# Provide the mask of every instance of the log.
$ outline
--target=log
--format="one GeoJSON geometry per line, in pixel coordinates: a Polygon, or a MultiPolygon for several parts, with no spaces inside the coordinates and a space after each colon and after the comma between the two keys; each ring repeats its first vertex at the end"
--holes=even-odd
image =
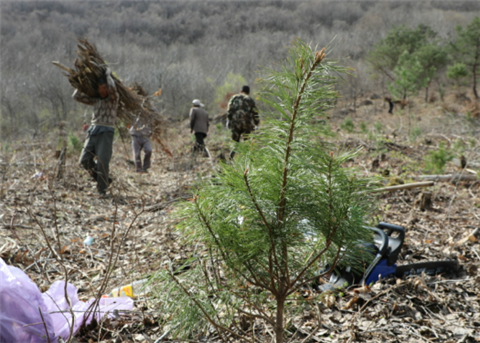
{"type": "MultiPolygon", "coordinates": [[[[480,163],[472,161],[468,161],[467,160],[466,167],[475,168],[480,168],[480,163]]],[[[455,165],[460,166],[461,164],[461,163],[460,159],[456,158],[455,157],[452,161],[455,165]]]]}
{"type": "Polygon", "coordinates": [[[459,174],[437,175],[422,175],[415,177],[419,180],[440,181],[475,181],[479,178],[475,175],[465,174],[461,173],[463,174],[459,174]]]}
{"type": "Polygon", "coordinates": [[[405,189],[415,188],[422,187],[426,187],[433,186],[435,182],[431,181],[427,181],[425,182],[411,183],[407,184],[392,186],[380,188],[372,191],[372,193],[382,192],[387,191],[393,191],[405,189]]]}

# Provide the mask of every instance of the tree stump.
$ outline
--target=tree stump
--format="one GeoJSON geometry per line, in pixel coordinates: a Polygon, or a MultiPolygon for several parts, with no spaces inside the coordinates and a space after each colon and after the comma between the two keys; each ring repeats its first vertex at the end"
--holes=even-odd
{"type": "Polygon", "coordinates": [[[422,192],[420,195],[418,203],[421,211],[430,210],[432,207],[432,192],[422,192]]]}

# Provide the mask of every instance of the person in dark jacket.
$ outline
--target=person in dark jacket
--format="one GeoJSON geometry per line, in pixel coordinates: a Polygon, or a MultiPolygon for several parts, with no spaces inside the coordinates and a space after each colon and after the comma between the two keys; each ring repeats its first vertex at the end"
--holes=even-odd
{"type": "Polygon", "coordinates": [[[204,140],[207,136],[209,125],[209,120],[208,113],[203,109],[204,105],[197,99],[192,102],[193,106],[191,109],[189,114],[190,122],[190,133],[195,133],[196,142],[194,148],[194,152],[205,152],[205,145],[204,140]]]}

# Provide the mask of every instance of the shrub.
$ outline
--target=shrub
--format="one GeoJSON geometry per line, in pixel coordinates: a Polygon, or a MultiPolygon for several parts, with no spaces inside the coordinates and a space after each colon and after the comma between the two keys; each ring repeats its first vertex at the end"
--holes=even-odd
{"type": "Polygon", "coordinates": [[[340,126],[342,130],[344,130],[350,133],[354,131],[355,127],[355,125],[353,121],[350,117],[347,117],[344,121],[340,126]]]}
{"type": "Polygon", "coordinates": [[[425,158],[425,169],[427,172],[431,172],[435,174],[444,174],[446,164],[453,159],[454,155],[453,153],[445,149],[445,146],[443,142],[441,142],[437,151],[431,151],[425,158]]]}
{"type": "Polygon", "coordinates": [[[70,133],[68,137],[68,146],[70,151],[73,152],[79,152],[82,150],[83,146],[83,145],[79,138],[72,133],[70,133]]]}
{"type": "Polygon", "coordinates": [[[365,122],[362,121],[360,124],[360,128],[363,133],[367,133],[367,124],[366,126],[365,122]]]}

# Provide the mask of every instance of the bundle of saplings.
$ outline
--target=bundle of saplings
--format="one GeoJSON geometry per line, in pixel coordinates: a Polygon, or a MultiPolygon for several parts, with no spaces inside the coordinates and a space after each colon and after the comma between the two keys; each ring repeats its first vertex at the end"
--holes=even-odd
{"type": "MultiPolygon", "coordinates": [[[[158,111],[155,110],[149,101],[147,101],[148,95],[146,91],[138,84],[130,88],[126,87],[117,76],[112,73],[112,77],[115,83],[119,96],[119,106],[117,116],[120,121],[125,125],[130,125],[139,115],[143,122],[148,124],[151,128],[152,132],[152,139],[160,143],[165,151],[169,153],[168,149],[163,145],[160,136],[164,131],[165,125],[165,121],[158,111]],[[137,92],[140,86],[141,92],[137,92]]],[[[104,76],[108,66],[99,53],[95,45],[88,42],[87,38],[80,38],[78,46],[77,57],[74,62],[74,68],[72,69],[54,61],[52,63],[65,71],[70,84],[81,92],[91,97],[98,97],[98,81],[100,77],[104,76]]]]}

